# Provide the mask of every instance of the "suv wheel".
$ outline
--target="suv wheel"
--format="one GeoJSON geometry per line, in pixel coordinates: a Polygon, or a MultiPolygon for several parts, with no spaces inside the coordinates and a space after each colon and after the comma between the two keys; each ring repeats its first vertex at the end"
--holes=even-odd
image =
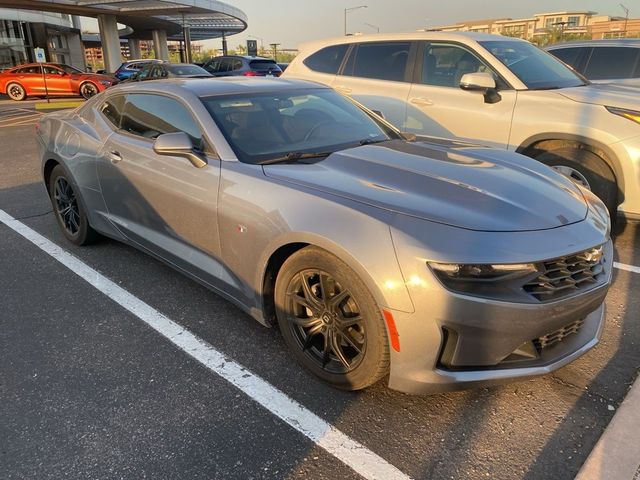
{"type": "Polygon", "coordinates": [[[536,157],[536,159],[563,174],[576,183],[590,190],[604,202],[612,218],[615,218],[618,204],[618,187],[614,174],[602,158],[590,151],[576,148],[565,148],[556,150],[544,152],[536,157]]]}

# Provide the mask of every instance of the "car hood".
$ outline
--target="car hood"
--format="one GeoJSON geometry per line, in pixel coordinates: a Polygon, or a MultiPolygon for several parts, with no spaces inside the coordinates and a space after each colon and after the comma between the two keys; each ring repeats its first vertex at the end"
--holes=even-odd
{"type": "Polygon", "coordinates": [[[278,164],[262,166],[267,176],[391,211],[453,226],[480,231],[527,231],[549,229],[581,221],[586,217],[588,207],[580,191],[571,181],[533,160],[514,153],[443,141],[439,144],[420,142],[411,143],[399,140],[393,140],[382,144],[363,146],[337,152],[314,164],[278,164]]]}
{"type": "Polygon", "coordinates": [[[640,109],[640,92],[639,85],[615,83],[593,83],[585,86],[561,89],[556,91],[561,95],[574,101],[582,103],[610,106],[635,110],[640,109]]]}

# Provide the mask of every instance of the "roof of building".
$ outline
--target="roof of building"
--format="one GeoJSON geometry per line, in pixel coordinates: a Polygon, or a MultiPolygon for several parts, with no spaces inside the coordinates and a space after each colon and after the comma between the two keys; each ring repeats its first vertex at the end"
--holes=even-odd
{"type": "MultiPolygon", "coordinates": [[[[169,39],[179,39],[184,26],[190,27],[191,40],[200,40],[220,37],[224,34],[229,35],[244,31],[247,27],[247,16],[239,9],[217,0],[21,0],[19,9],[55,12],[91,17],[96,17],[102,14],[114,15],[118,23],[125,25],[131,29],[127,36],[143,39],[150,39],[152,30],[165,30],[169,39]]],[[[16,0],[0,0],[0,7],[16,8],[16,0]]]]}

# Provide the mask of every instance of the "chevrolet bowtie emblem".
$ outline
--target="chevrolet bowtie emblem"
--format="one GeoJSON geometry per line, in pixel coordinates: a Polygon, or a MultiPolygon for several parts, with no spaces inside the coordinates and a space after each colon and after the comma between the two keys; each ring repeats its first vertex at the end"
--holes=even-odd
{"type": "Polygon", "coordinates": [[[594,248],[585,252],[584,257],[586,261],[591,262],[597,263],[602,259],[603,255],[603,248],[602,246],[600,247],[594,248]]]}

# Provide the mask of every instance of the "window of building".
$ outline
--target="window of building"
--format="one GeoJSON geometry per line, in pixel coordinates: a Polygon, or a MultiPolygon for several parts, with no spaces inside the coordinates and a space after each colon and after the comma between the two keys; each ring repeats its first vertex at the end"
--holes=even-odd
{"type": "Polygon", "coordinates": [[[569,16],[568,19],[567,26],[570,27],[578,27],[580,23],[580,17],[576,16],[569,16]]]}
{"type": "Polygon", "coordinates": [[[367,78],[391,81],[404,81],[409,54],[410,46],[410,42],[373,42],[359,44],[352,50],[349,59],[345,68],[344,75],[349,75],[362,78],[367,78]]]}
{"type": "Polygon", "coordinates": [[[321,73],[336,74],[343,60],[349,45],[347,44],[328,46],[322,49],[308,57],[302,62],[310,69],[321,73]]]}
{"type": "Polygon", "coordinates": [[[200,129],[189,111],[178,100],[165,96],[150,94],[131,94],[126,96],[126,102],[123,113],[120,128],[131,134],[151,139],[157,138],[160,134],[179,132],[184,132],[190,137],[194,146],[200,147],[202,142],[202,136],[200,129]]]}

